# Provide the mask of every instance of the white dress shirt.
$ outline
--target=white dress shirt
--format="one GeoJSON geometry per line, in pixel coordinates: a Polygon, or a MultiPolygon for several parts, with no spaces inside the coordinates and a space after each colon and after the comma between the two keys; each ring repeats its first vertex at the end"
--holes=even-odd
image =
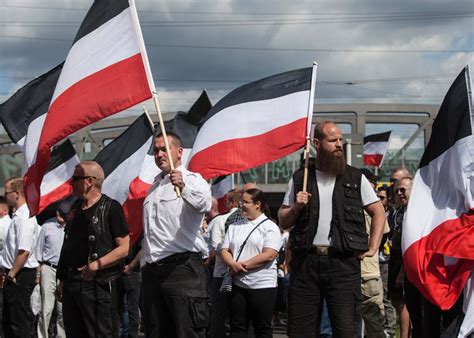
{"type": "Polygon", "coordinates": [[[228,218],[233,212],[237,210],[237,208],[232,208],[229,212],[223,215],[217,216],[219,217],[216,221],[211,232],[211,240],[212,246],[216,252],[216,256],[213,274],[213,276],[218,278],[223,276],[228,270],[227,265],[223,262],[220,251],[226,233],[225,228],[225,224],[228,218]]]}
{"type": "Polygon", "coordinates": [[[57,266],[64,238],[64,229],[56,220],[55,218],[50,219],[42,225],[38,240],[37,245],[35,250],[36,256],[39,262],[48,262],[57,266]]]}
{"type": "Polygon", "coordinates": [[[176,197],[175,186],[171,184],[169,174],[164,177],[160,174],[152,185],[144,202],[143,209],[144,236],[142,244],[141,265],[156,262],[176,253],[189,252],[198,252],[208,256],[208,248],[200,230],[200,226],[206,213],[211,209],[211,193],[209,184],[198,174],[189,171],[182,166],[175,168],[182,172],[185,186],[181,192],[181,198],[176,197]]]}
{"type": "Polygon", "coordinates": [[[27,251],[30,253],[27,261],[23,267],[26,268],[35,268],[39,265],[34,251],[37,241],[40,229],[35,217],[29,218],[29,210],[26,203],[25,203],[13,213],[12,221],[7,233],[3,250],[1,264],[3,268],[11,269],[15,259],[18,254],[19,250],[27,251]]]}
{"type": "Polygon", "coordinates": [[[8,214],[1,218],[0,219],[0,255],[3,248],[6,237],[8,229],[11,223],[11,219],[9,215],[8,214]]]}

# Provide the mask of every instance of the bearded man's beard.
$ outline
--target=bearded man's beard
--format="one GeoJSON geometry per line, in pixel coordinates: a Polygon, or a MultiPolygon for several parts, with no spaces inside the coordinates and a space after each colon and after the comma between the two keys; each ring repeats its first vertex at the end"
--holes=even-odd
{"type": "Polygon", "coordinates": [[[317,168],[322,171],[333,176],[340,176],[344,174],[346,164],[344,155],[343,151],[327,152],[326,150],[320,149],[316,160],[317,162],[317,168]]]}

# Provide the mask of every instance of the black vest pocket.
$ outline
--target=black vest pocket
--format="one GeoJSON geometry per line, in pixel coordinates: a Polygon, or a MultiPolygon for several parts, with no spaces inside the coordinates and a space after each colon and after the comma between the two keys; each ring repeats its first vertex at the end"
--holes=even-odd
{"type": "Polygon", "coordinates": [[[364,252],[368,251],[368,237],[367,233],[366,233],[346,229],[342,231],[343,242],[346,250],[353,252],[364,252]]]}

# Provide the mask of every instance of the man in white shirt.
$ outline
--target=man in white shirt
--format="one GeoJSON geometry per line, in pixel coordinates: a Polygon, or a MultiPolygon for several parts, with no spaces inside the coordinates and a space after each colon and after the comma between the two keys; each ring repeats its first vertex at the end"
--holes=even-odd
{"type": "Polygon", "coordinates": [[[342,133],[336,124],[328,121],[316,125],[314,139],[317,154],[315,168],[308,168],[308,190],[303,185],[305,172],[301,169],[296,171],[289,183],[283,204],[279,211],[280,225],[285,229],[293,227],[290,234],[291,262],[290,268],[291,274],[288,303],[289,319],[288,334],[292,337],[315,337],[319,331],[319,320],[322,310],[323,301],[326,300],[331,321],[333,334],[338,337],[354,337],[359,335],[358,329],[360,316],[361,280],[360,260],[373,256],[377,252],[382,234],[385,220],[385,212],[370,184],[358,169],[346,165],[342,145],[342,133]],[[364,209],[372,217],[371,234],[369,241],[364,222],[364,209]]]}
{"type": "Polygon", "coordinates": [[[30,337],[32,332],[33,316],[30,305],[30,297],[35,285],[36,271],[39,265],[34,252],[34,248],[36,244],[40,228],[36,221],[35,217],[30,218],[23,190],[23,179],[20,177],[9,178],[5,183],[5,196],[9,205],[14,208],[15,212],[13,213],[12,222],[8,229],[2,254],[2,259],[1,264],[5,271],[5,281],[3,291],[4,302],[3,306],[3,329],[6,337],[30,337]]]}
{"type": "Polygon", "coordinates": [[[144,235],[141,258],[145,324],[146,337],[206,337],[210,319],[210,310],[208,300],[207,284],[208,280],[202,257],[207,255],[208,249],[200,229],[205,213],[211,209],[211,193],[209,185],[200,175],[187,170],[181,163],[183,151],[181,140],[177,134],[168,133],[167,137],[171,158],[167,156],[164,136],[160,134],[155,137],[154,142],[155,163],[162,170],[149,190],[143,206],[144,235]],[[180,190],[181,196],[177,197],[176,188],[180,190]],[[175,169],[171,171],[171,160],[175,169]]]}

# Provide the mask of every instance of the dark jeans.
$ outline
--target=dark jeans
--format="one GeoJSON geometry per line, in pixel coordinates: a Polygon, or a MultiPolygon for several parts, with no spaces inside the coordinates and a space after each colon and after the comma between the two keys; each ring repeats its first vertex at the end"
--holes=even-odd
{"type": "Polygon", "coordinates": [[[235,338],[238,337],[247,338],[250,320],[254,329],[254,333],[256,338],[272,337],[272,331],[271,324],[272,316],[277,294],[277,288],[251,289],[244,289],[234,285],[230,296],[230,313],[231,337],[235,338]]]}
{"type": "Polygon", "coordinates": [[[418,290],[405,276],[404,279],[404,289],[405,301],[407,309],[408,310],[412,327],[411,334],[412,338],[423,338],[423,296],[418,290]]]}
{"type": "Polygon", "coordinates": [[[208,295],[207,273],[200,255],[196,253],[183,253],[172,255],[154,264],[146,264],[142,272],[143,284],[143,293],[145,324],[145,332],[147,337],[184,337],[206,337],[210,323],[210,307],[208,295]]]}
{"type": "Polygon", "coordinates": [[[326,299],[327,306],[332,328],[333,337],[358,337],[360,333],[356,332],[360,321],[361,284],[360,261],[353,255],[336,254],[330,248],[328,256],[319,256],[315,254],[293,255],[291,265],[288,312],[289,318],[288,333],[290,337],[318,337],[323,303],[326,299]]]}
{"type": "Polygon", "coordinates": [[[74,275],[68,274],[64,284],[62,300],[63,304],[63,317],[65,326],[65,330],[67,337],[114,337],[114,333],[112,328],[111,307],[111,283],[101,283],[94,281],[83,281],[80,275],[75,273],[74,275]]]}
{"type": "Polygon", "coordinates": [[[112,309],[112,315],[114,327],[117,336],[119,336],[123,315],[125,309],[124,302],[124,296],[126,300],[126,310],[128,314],[128,337],[138,337],[138,331],[140,322],[139,303],[141,280],[141,272],[135,272],[130,275],[123,275],[118,279],[114,281],[112,286],[113,290],[112,309]]]}
{"type": "Polygon", "coordinates": [[[211,304],[212,308],[211,313],[211,321],[210,338],[221,338],[226,336],[226,323],[229,317],[229,298],[228,294],[218,292],[222,283],[223,277],[215,277],[212,279],[211,290],[211,304]]]}
{"type": "Polygon", "coordinates": [[[2,321],[4,336],[7,337],[30,337],[34,331],[33,330],[33,315],[30,304],[30,298],[35,285],[35,278],[36,272],[34,268],[30,269],[24,268],[17,273],[15,282],[6,279],[3,290],[3,308],[2,321]]]}

